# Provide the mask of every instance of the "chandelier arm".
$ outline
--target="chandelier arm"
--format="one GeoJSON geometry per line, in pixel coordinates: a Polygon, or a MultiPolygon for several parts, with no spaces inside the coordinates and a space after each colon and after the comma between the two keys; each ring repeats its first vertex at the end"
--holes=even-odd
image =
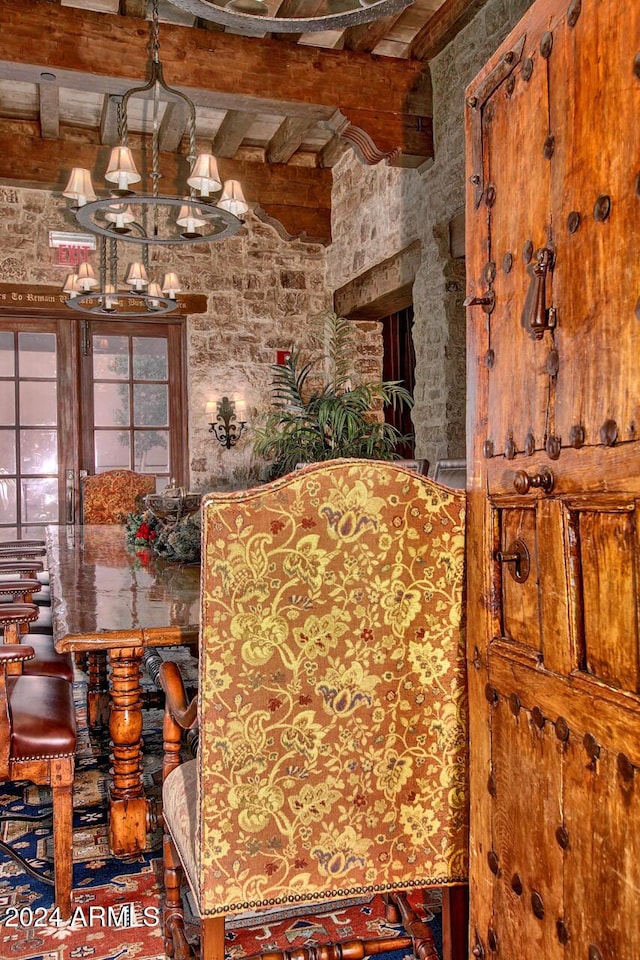
{"type": "Polygon", "coordinates": [[[169,0],[173,5],[199,17],[225,26],[243,29],[254,27],[262,33],[270,32],[281,33],[301,33],[331,30],[339,30],[365,23],[401,12],[412,4],[415,0],[380,0],[369,5],[354,4],[352,9],[336,14],[330,14],[304,18],[281,18],[244,13],[218,5],[214,0],[169,0]]]}

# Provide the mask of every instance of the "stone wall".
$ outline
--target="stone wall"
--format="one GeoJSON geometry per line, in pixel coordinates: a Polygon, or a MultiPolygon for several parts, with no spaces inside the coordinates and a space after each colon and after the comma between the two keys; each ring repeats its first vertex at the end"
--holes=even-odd
{"type": "MultiPolygon", "coordinates": [[[[331,297],[326,284],[326,248],[316,245],[283,241],[274,229],[250,215],[241,233],[222,243],[151,249],[151,273],[160,277],[169,261],[177,272],[184,292],[207,294],[208,312],[186,318],[188,417],[190,468],[189,484],[194,490],[246,486],[259,477],[259,466],[251,459],[251,423],[270,403],[271,364],[276,362],[276,350],[289,348],[293,341],[303,347],[309,319],[331,306],[331,297]],[[249,417],[247,439],[231,450],[223,449],[209,432],[205,414],[206,402],[223,394],[246,401],[249,417]]],[[[48,247],[48,230],[75,230],[63,200],[46,192],[0,187],[0,282],[62,285],[68,268],[57,265],[55,252],[48,247]]],[[[368,334],[363,333],[363,363],[369,363],[368,334]]],[[[121,261],[129,261],[133,256],[120,245],[121,261]]],[[[93,254],[90,261],[98,268],[98,254],[93,254]]],[[[139,256],[139,247],[132,246],[134,258],[139,256]]]]}
{"type": "Polygon", "coordinates": [[[472,21],[431,63],[434,109],[435,162],[420,171],[391,168],[387,166],[365,167],[348,153],[335,168],[332,218],[333,242],[328,252],[328,285],[335,290],[420,240],[421,256],[413,290],[416,373],[415,404],[412,414],[416,438],[416,456],[428,458],[431,462],[444,457],[465,457],[465,313],[462,303],[465,293],[464,259],[451,259],[449,240],[449,223],[464,207],[464,89],[530,5],[531,0],[489,0],[472,21]]]}

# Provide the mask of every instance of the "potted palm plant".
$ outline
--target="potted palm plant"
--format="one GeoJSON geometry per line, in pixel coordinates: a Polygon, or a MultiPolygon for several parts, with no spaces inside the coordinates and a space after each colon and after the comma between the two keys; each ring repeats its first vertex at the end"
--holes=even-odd
{"type": "Polygon", "coordinates": [[[326,313],[319,317],[311,336],[313,354],[309,358],[293,347],[285,363],[273,366],[273,408],[267,415],[264,424],[255,430],[254,451],[271,462],[271,476],[276,477],[292,471],[300,464],[346,457],[389,460],[394,458],[396,446],[407,439],[391,424],[384,422],[376,411],[388,404],[412,406],[413,400],[408,391],[398,381],[355,382],[354,360],[357,350],[352,322],[334,313],[326,313]]]}

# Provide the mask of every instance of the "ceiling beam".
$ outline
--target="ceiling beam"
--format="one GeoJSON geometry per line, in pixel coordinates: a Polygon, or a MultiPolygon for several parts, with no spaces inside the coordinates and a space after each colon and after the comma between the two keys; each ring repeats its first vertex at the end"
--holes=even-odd
{"type": "Polygon", "coordinates": [[[216,132],[212,145],[212,152],[215,157],[223,157],[232,158],[240,147],[255,119],[255,115],[236,111],[227,111],[220,126],[216,132]]]}
{"type": "Polygon", "coordinates": [[[409,56],[417,60],[429,61],[442,51],[448,44],[475,16],[488,0],[444,0],[444,2],[427,21],[414,38],[410,47],[409,56]]]}
{"type": "Polygon", "coordinates": [[[304,119],[287,117],[283,121],[269,143],[265,153],[265,160],[269,163],[287,163],[303,142],[305,137],[314,124],[304,119]]]}
{"type": "MultiPolygon", "coordinates": [[[[260,162],[220,159],[219,167],[222,179],[235,178],[240,180],[249,204],[259,205],[268,216],[281,222],[287,234],[293,237],[299,236],[325,243],[330,241],[330,211],[332,176],[330,169],[302,166],[271,165],[260,162]]],[[[0,140],[4,145],[0,155],[0,184],[50,190],[61,194],[73,165],[90,169],[97,192],[108,196],[102,185],[110,148],[99,143],[99,134],[84,129],[81,137],[63,136],[57,140],[43,140],[39,135],[39,124],[30,121],[0,120],[0,140]]],[[[184,193],[187,171],[187,157],[173,153],[160,153],[159,164],[161,174],[160,193],[180,196],[184,193]]],[[[129,137],[139,170],[144,174],[145,168],[139,157],[150,157],[150,138],[146,138],[145,148],[142,152],[138,149],[141,138],[129,137]]],[[[151,191],[151,185],[141,185],[140,192],[151,191]]]]}
{"type": "Polygon", "coordinates": [[[55,83],[42,82],[38,85],[39,97],[39,118],[41,137],[48,139],[57,139],[59,135],[60,112],[59,89],[55,83]]]}
{"type": "MultiPolygon", "coordinates": [[[[422,62],[288,44],[174,25],[170,30],[160,30],[161,53],[168,82],[186,91],[197,105],[326,120],[338,109],[350,123],[368,122],[364,131],[382,155],[408,154],[425,158],[433,156],[431,83],[428,69],[422,62]]],[[[42,71],[54,73],[59,86],[115,94],[124,92],[131,84],[145,81],[148,73],[148,24],[143,20],[75,10],[31,0],[0,0],[0,78],[38,82],[42,71]]]]}

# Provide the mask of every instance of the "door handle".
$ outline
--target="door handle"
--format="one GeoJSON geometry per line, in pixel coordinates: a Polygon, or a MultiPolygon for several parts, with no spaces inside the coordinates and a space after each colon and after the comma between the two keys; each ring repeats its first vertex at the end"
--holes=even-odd
{"type": "Polygon", "coordinates": [[[532,474],[528,474],[523,470],[517,471],[513,479],[513,485],[517,493],[523,495],[529,492],[530,488],[540,488],[543,492],[548,494],[553,490],[554,482],[554,478],[552,473],[548,468],[544,467],[538,473],[532,474]]]}
{"type": "Polygon", "coordinates": [[[522,539],[518,538],[508,547],[507,552],[497,551],[494,556],[496,561],[502,564],[506,564],[510,574],[517,582],[522,583],[526,581],[530,572],[530,555],[527,547],[525,543],[522,539]]]}
{"type": "Polygon", "coordinates": [[[528,324],[536,339],[542,339],[543,333],[547,330],[552,329],[555,324],[555,308],[546,308],[546,282],[549,270],[553,268],[554,260],[554,251],[546,246],[537,251],[536,260],[533,266],[534,284],[534,292],[528,324]]]}
{"type": "Polygon", "coordinates": [[[75,474],[74,470],[66,470],[65,491],[66,524],[73,524],[75,521],[75,474]]]}

